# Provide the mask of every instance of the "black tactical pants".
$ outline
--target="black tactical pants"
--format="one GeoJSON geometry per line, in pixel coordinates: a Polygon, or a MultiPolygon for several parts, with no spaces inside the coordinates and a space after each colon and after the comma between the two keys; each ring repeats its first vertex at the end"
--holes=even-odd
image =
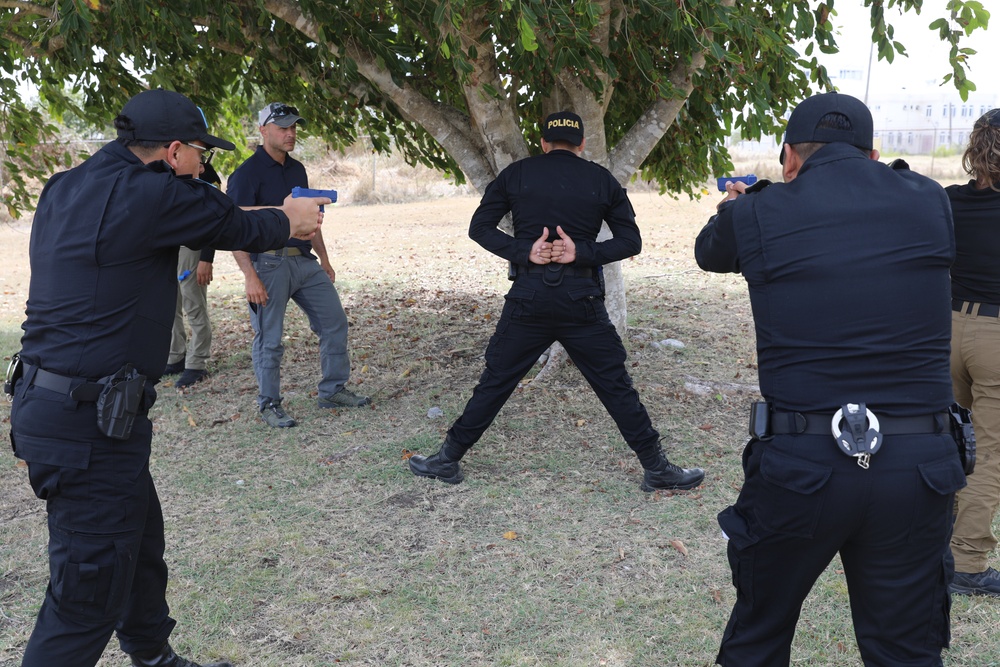
{"type": "Polygon", "coordinates": [[[565,276],[560,286],[545,285],[541,274],[521,274],[506,295],[505,306],[485,354],[486,367],[463,413],[447,433],[453,443],[467,449],[476,443],[491,424],[511,394],[542,353],[556,341],[561,343],[616,423],[624,439],[640,458],[652,461],[659,435],[653,428],[625,367],[626,351],[607,313],[599,285],[594,278],[565,276]]]}
{"type": "Polygon", "coordinates": [[[751,441],[744,453],[745,482],[736,503],[719,514],[719,523],[729,539],[728,552],[737,599],[722,640],[717,664],[744,667],[774,667],[789,664],[791,642],[804,600],[818,577],[839,551],[849,592],[856,638],[865,666],[940,667],[942,648],[948,646],[950,600],[947,589],[954,572],[949,549],[954,493],[966,483],[953,438],[947,434],[887,436],[866,471],[838,450],[831,435],[780,435],[768,441],[751,441]]]}
{"type": "Polygon", "coordinates": [[[108,439],[97,430],[94,403],[75,403],[69,397],[31,384],[28,374],[17,384],[11,418],[16,455],[28,462],[29,480],[36,495],[45,501],[48,514],[50,582],[23,659],[23,667],[92,666],[101,658],[113,632],[117,632],[122,651],[129,653],[156,649],[166,641],[175,623],[165,600],[167,569],[164,559],[164,527],[160,504],[148,469],[152,426],[145,414],[137,415],[131,437],[124,441],[108,439]]]}

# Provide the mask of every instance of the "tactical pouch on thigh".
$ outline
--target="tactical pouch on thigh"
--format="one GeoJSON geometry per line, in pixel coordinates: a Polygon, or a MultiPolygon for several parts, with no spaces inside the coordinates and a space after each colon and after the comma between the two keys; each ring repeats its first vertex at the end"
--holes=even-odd
{"type": "Polygon", "coordinates": [[[127,440],[130,436],[135,417],[141,408],[146,377],[139,374],[129,362],[114,375],[102,378],[99,382],[103,387],[96,402],[97,414],[97,424],[100,431],[107,436],[114,439],[127,440]]]}

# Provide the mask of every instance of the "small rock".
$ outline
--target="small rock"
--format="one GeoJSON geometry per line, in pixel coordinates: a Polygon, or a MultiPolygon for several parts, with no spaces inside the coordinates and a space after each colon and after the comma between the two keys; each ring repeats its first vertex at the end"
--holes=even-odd
{"type": "Polygon", "coordinates": [[[674,339],[666,339],[659,342],[659,345],[665,347],[670,347],[680,349],[687,347],[684,343],[678,340],[674,339]]]}
{"type": "Polygon", "coordinates": [[[439,407],[435,406],[428,410],[427,415],[428,419],[434,419],[438,418],[443,417],[444,413],[439,407]]]}

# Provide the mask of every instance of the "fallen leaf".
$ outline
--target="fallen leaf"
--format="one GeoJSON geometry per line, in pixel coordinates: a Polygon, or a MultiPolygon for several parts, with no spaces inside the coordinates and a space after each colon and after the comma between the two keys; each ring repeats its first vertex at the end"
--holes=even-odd
{"type": "Polygon", "coordinates": [[[514,531],[508,531],[503,534],[503,538],[509,540],[515,540],[518,538],[518,534],[514,531]]]}
{"type": "Polygon", "coordinates": [[[688,551],[686,547],[682,541],[678,539],[675,539],[670,541],[671,546],[678,551],[684,556],[687,557],[688,555],[688,551]]]}
{"type": "Polygon", "coordinates": [[[584,419],[579,419],[575,422],[577,427],[581,427],[586,424],[586,420],[584,419]]]}
{"type": "Polygon", "coordinates": [[[189,413],[188,418],[188,422],[191,427],[197,427],[197,424],[193,417],[189,413]]]}
{"type": "Polygon", "coordinates": [[[712,598],[715,603],[720,604],[722,603],[722,595],[720,589],[712,589],[711,594],[712,592],[712,598]]]}
{"type": "Polygon", "coordinates": [[[714,427],[714,425],[710,424],[704,424],[700,426],[699,425],[699,429],[705,431],[711,431],[714,427]]]}
{"type": "Polygon", "coordinates": [[[411,458],[411,457],[416,453],[412,451],[407,449],[403,449],[401,459],[403,460],[407,460],[411,458]]]}

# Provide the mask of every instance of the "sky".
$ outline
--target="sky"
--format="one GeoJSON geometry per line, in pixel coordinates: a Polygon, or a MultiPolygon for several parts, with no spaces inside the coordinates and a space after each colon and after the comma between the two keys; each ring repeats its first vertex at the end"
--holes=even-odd
{"type": "MultiPolygon", "coordinates": [[[[908,12],[901,14],[897,8],[885,10],[887,22],[895,27],[894,39],[904,44],[910,57],[896,56],[892,64],[877,59],[877,51],[873,56],[869,91],[880,89],[887,92],[900,89],[939,84],[945,75],[952,71],[948,61],[949,48],[946,42],[940,41],[937,32],[928,30],[928,25],[938,18],[947,16],[945,9],[947,0],[924,0],[921,13],[908,12]]],[[[836,0],[834,4],[838,15],[831,19],[839,29],[838,42],[841,53],[830,56],[822,56],[821,61],[833,75],[841,68],[867,71],[871,43],[870,10],[864,6],[862,0],[836,0]]],[[[993,0],[980,0],[987,9],[994,5],[988,31],[978,30],[960,46],[974,48],[978,53],[970,57],[969,77],[980,91],[1000,92],[1000,79],[996,75],[995,63],[1000,62],[1000,5],[993,0]]]]}

